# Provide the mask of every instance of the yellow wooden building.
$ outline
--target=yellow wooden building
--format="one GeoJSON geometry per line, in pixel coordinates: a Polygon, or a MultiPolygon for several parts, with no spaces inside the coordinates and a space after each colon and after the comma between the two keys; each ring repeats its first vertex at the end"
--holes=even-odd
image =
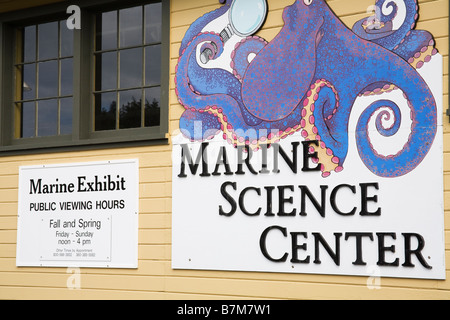
{"type": "MultiPolygon", "coordinates": [[[[447,263],[447,280],[428,280],[393,278],[370,279],[360,276],[324,275],[281,273],[185,270],[172,268],[172,137],[179,132],[179,120],[185,109],[179,102],[175,88],[175,76],[182,39],[194,20],[222,6],[217,0],[110,1],[106,0],[90,1],[31,0],[7,1],[0,1],[1,55],[0,172],[0,299],[450,299],[449,268],[447,263]],[[23,166],[46,165],[118,160],[139,159],[139,192],[138,267],[134,269],[30,267],[16,266],[19,193],[19,168],[23,166]],[[133,42],[137,32],[117,31],[118,16],[130,13],[132,8],[138,8],[141,26],[137,44],[133,42]],[[141,60],[151,71],[145,71],[143,83],[133,84],[121,82],[134,67],[126,62],[141,60]],[[128,117],[127,112],[113,105],[113,100],[131,98],[127,93],[133,91],[146,96],[139,101],[129,100],[129,108],[138,103],[138,117],[128,117]],[[76,28],[76,11],[66,12],[67,6],[78,4],[81,16],[80,29],[76,28]],[[74,32],[67,35],[65,25],[68,17],[74,17],[74,32]],[[142,52],[150,52],[154,48],[161,60],[155,63],[142,52]],[[122,60],[117,56],[125,57],[126,51],[119,48],[128,44],[135,50],[122,60]],[[155,11],[159,17],[149,26],[144,23],[155,11]],[[100,26],[116,30],[103,35],[100,26]],[[39,84],[39,96],[28,89],[39,84]],[[55,77],[50,76],[53,67],[60,71],[55,77]],[[102,61],[116,66],[101,68],[102,61]],[[52,31],[59,40],[51,42],[52,31]],[[153,70],[162,74],[153,79],[153,70]],[[67,79],[64,74],[74,75],[67,79]]],[[[443,56],[443,113],[448,109],[449,31],[449,0],[419,0],[420,14],[416,29],[429,31],[435,38],[437,51],[443,56]]],[[[369,15],[368,10],[375,0],[327,0],[328,5],[349,28],[357,21],[369,15]]],[[[448,116],[444,114],[444,168],[445,252],[449,262],[450,198],[450,127],[448,116]]],[[[268,15],[258,35],[270,42],[283,27],[282,12],[294,0],[268,0],[268,15]]]]}

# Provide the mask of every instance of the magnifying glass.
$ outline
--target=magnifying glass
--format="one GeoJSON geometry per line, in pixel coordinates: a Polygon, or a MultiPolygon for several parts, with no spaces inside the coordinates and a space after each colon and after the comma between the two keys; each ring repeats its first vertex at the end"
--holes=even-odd
{"type": "MultiPolygon", "coordinates": [[[[225,44],[234,34],[235,34],[241,37],[246,37],[255,33],[261,28],[267,14],[267,5],[266,0],[234,0],[229,10],[229,19],[230,23],[222,30],[220,34],[225,44]]],[[[207,48],[202,51],[200,58],[201,62],[205,64],[216,54],[209,48],[207,48]]]]}

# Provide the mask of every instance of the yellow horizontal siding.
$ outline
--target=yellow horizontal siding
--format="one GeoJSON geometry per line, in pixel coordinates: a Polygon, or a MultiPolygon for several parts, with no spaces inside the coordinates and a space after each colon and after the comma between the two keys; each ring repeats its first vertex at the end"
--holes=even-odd
{"type": "MultiPolygon", "coordinates": [[[[171,145],[148,147],[7,157],[0,157],[0,299],[226,299],[450,299],[450,280],[444,281],[383,278],[381,282],[381,290],[368,290],[366,277],[263,273],[181,270],[171,270],[171,232],[172,182],[171,145]],[[64,163],[138,158],[140,163],[139,218],[139,269],[81,269],[81,290],[68,290],[66,284],[69,275],[64,268],[16,268],[15,263],[17,227],[18,167],[26,165],[64,163]]],[[[218,0],[171,0],[170,109],[170,132],[178,129],[178,120],[184,110],[178,103],[174,88],[174,77],[181,40],[189,26],[196,18],[218,7],[218,0]]],[[[448,108],[448,0],[420,1],[421,12],[418,28],[427,29],[435,35],[438,49],[444,57],[444,109],[448,108]]],[[[444,117],[444,184],[446,243],[447,261],[450,261],[450,129],[448,117],[444,117]]],[[[355,21],[367,15],[366,9],[374,0],[331,0],[327,2],[350,28],[355,21]]],[[[270,12],[260,36],[270,40],[278,33],[282,25],[282,9],[294,0],[268,0],[270,12]]],[[[6,6],[0,3],[0,12],[11,10],[12,1],[6,6]]]]}

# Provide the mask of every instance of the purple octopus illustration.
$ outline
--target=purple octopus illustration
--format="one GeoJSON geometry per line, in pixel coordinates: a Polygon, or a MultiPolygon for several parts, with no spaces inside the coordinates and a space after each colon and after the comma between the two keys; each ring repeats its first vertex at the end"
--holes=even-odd
{"type": "MultiPolygon", "coordinates": [[[[270,42],[252,34],[265,22],[265,1],[248,1],[246,6],[254,5],[253,15],[257,16],[253,26],[250,17],[241,24],[249,24],[250,35],[240,31],[239,27],[227,26],[222,32],[204,31],[211,22],[233,12],[238,3],[246,0],[225,0],[220,8],[197,19],[187,31],[181,45],[175,80],[178,99],[185,110],[180,120],[181,133],[192,141],[203,141],[221,134],[226,141],[235,147],[244,146],[255,151],[266,145],[270,145],[297,133],[306,141],[318,141],[310,149],[310,153],[316,153],[323,177],[343,170],[349,147],[349,120],[355,100],[362,96],[380,96],[380,99],[370,104],[361,114],[354,129],[358,153],[367,168],[379,177],[396,177],[404,175],[415,169],[427,155],[434,141],[437,130],[437,110],[435,100],[427,84],[417,71],[436,54],[433,37],[426,31],[414,30],[418,14],[418,6],[416,0],[378,0],[375,5],[375,15],[357,22],[351,30],[336,16],[324,0],[298,0],[283,10],[284,27],[270,42]],[[368,124],[376,113],[376,129],[382,136],[393,136],[398,132],[403,117],[396,102],[381,98],[382,93],[400,89],[408,105],[411,125],[409,137],[401,150],[391,155],[380,155],[373,146],[369,134],[368,124]],[[225,46],[234,33],[240,37],[229,56],[229,70],[207,66],[225,54],[225,46]],[[393,117],[387,128],[382,122],[393,117]]],[[[228,21],[233,24],[231,16],[228,21]]]]}

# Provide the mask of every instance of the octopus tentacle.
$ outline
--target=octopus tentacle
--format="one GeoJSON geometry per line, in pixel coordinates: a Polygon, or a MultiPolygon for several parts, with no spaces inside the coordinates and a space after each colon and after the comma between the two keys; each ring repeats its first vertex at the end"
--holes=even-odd
{"type": "MultiPolygon", "coordinates": [[[[401,121],[401,116],[398,105],[393,102],[388,100],[380,100],[373,103],[363,112],[358,121],[356,135],[357,146],[360,157],[367,167],[368,167],[376,174],[382,176],[389,176],[387,163],[391,160],[399,156],[400,153],[404,152],[405,148],[395,155],[388,155],[386,156],[379,153],[373,145],[369,132],[369,122],[372,116],[376,115],[376,119],[375,122],[378,133],[386,137],[394,136],[398,131],[401,121]],[[393,114],[394,122],[388,129],[383,126],[383,122],[390,120],[391,116],[390,110],[393,114]],[[380,162],[386,164],[381,166],[380,167],[380,162]]],[[[399,174],[403,174],[407,172],[408,168],[402,167],[397,169],[399,174]]],[[[411,144],[411,134],[407,143],[407,144],[411,144]]]]}
{"type": "Polygon", "coordinates": [[[242,131],[229,120],[223,109],[214,107],[208,107],[203,111],[214,115],[220,123],[223,134],[223,139],[235,147],[244,146],[248,146],[253,150],[258,150],[263,145],[268,145],[279,142],[284,139],[297,132],[307,141],[315,140],[319,142],[319,146],[312,146],[310,152],[312,153],[317,152],[317,157],[316,162],[321,163],[322,177],[329,177],[332,171],[340,172],[344,169],[340,165],[340,159],[334,155],[333,150],[327,146],[319,134],[319,131],[315,124],[316,120],[315,114],[320,113],[319,108],[316,109],[316,105],[319,100],[320,92],[326,88],[332,89],[338,101],[337,93],[331,83],[323,79],[319,79],[311,87],[302,103],[302,107],[296,108],[301,111],[301,121],[292,127],[288,127],[283,130],[265,130],[261,128],[258,130],[260,134],[258,138],[251,139],[247,136],[242,135],[242,131]]]}
{"type": "Polygon", "coordinates": [[[432,36],[428,32],[419,30],[411,34],[407,41],[397,50],[402,57],[405,57],[409,64],[413,66],[414,68],[419,69],[423,67],[425,63],[429,62],[432,58],[432,57],[438,53],[437,49],[435,47],[435,42],[432,36]]]}
{"type": "Polygon", "coordinates": [[[254,56],[267,45],[267,41],[259,37],[255,36],[250,36],[240,41],[236,44],[235,48],[231,55],[231,67],[235,76],[241,81],[250,63],[249,59],[253,53],[254,56]]]}
{"type": "Polygon", "coordinates": [[[328,132],[328,128],[324,127],[324,114],[330,114],[327,118],[331,118],[338,112],[339,106],[339,98],[338,93],[333,85],[324,79],[317,79],[311,86],[303,103],[304,107],[302,114],[301,126],[303,130],[301,134],[307,140],[315,140],[319,142],[319,146],[311,146],[311,152],[317,152],[317,162],[321,164],[322,177],[329,177],[332,171],[339,172],[343,170],[341,159],[335,155],[334,147],[329,145],[323,138],[328,132]],[[330,97],[334,98],[334,103],[326,103],[330,97]],[[332,108],[326,108],[327,105],[332,108]],[[331,90],[332,94],[328,94],[331,90]]]}
{"type": "MultiPolygon", "coordinates": [[[[417,21],[419,8],[416,0],[377,0],[375,6],[375,15],[358,21],[353,27],[354,32],[364,39],[377,43],[397,54],[405,60],[416,69],[420,69],[438,52],[433,37],[429,32],[421,30],[414,30],[417,21]]],[[[365,92],[360,95],[364,96],[371,96],[393,91],[398,88],[393,84],[382,83],[381,85],[373,85],[372,88],[366,88],[365,92]]]]}
{"type": "Polygon", "coordinates": [[[229,9],[233,0],[224,0],[220,2],[226,4],[217,9],[211,12],[207,13],[198,19],[193,23],[191,25],[183,38],[179,52],[180,56],[186,49],[189,43],[204,29],[207,24],[221,16],[226,13],[229,9]]]}
{"type": "Polygon", "coordinates": [[[437,53],[434,43],[433,37],[429,32],[421,30],[414,30],[418,17],[418,5],[416,0],[377,0],[375,6],[375,15],[361,20],[355,23],[353,27],[353,31],[362,38],[376,43],[394,52],[407,61],[415,68],[420,69],[426,62],[430,61],[431,57],[437,53]]]}
{"type": "Polygon", "coordinates": [[[180,119],[180,130],[182,134],[193,142],[196,141],[202,141],[209,140],[213,139],[216,135],[220,133],[221,128],[220,124],[215,116],[211,113],[198,112],[187,109],[183,114],[180,119]]]}
{"type": "Polygon", "coordinates": [[[400,124],[402,120],[399,108],[393,101],[385,100],[378,100],[365,109],[358,121],[356,132],[356,138],[358,150],[360,157],[364,163],[371,171],[379,176],[384,177],[400,176],[408,173],[417,167],[428,152],[434,139],[436,132],[436,113],[432,107],[435,103],[433,98],[428,96],[423,92],[418,92],[414,93],[408,92],[409,96],[405,93],[404,95],[410,110],[410,117],[411,123],[410,134],[407,141],[403,147],[398,153],[385,156],[378,153],[372,144],[368,129],[368,125],[372,116],[377,115],[375,124],[378,132],[382,135],[389,137],[394,135],[398,132],[400,124]],[[388,108],[393,114],[394,122],[389,128],[385,128],[381,122],[388,120],[391,115],[385,111],[381,111],[381,108],[388,108]],[[421,105],[417,104],[417,99],[422,101],[421,105]],[[401,166],[395,165],[395,163],[401,163],[401,166]],[[421,97],[426,97],[423,101],[421,97]]]}
{"type": "Polygon", "coordinates": [[[401,42],[415,27],[418,16],[418,8],[416,0],[377,0],[375,4],[375,15],[368,18],[365,18],[355,23],[353,30],[358,36],[376,43],[390,50],[394,50],[401,42]]]}
{"type": "MultiPolygon", "coordinates": [[[[423,45],[418,53],[415,49],[411,49],[411,47],[416,48],[416,45],[409,45],[409,49],[410,55],[406,49],[403,55],[406,57],[411,56],[406,60],[410,65],[416,69],[421,69],[427,62],[431,61],[432,57],[439,53],[435,47],[435,43],[434,39],[430,39],[428,43],[423,45]]],[[[394,84],[384,83],[376,83],[371,86],[366,88],[366,90],[358,96],[367,96],[380,95],[384,93],[388,93],[394,90],[398,89],[394,84]]],[[[424,32],[424,35],[428,34],[428,32],[424,32]]],[[[419,34],[419,30],[417,34],[419,34]]]]}
{"type": "MultiPolygon", "coordinates": [[[[195,51],[198,45],[207,41],[215,42],[220,51],[223,44],[219,35],[212,33],[202,33],[195,37],[192,41],[188,43],[186,48],[180,57],[176,69],[175,83],[176,85],[176,93],[179,99],[179,103],[192,112],[200,112],[202,113],[212,107],[222,106],[220,108],[225,108],[228,114],[233,117],[240,126],[244,126],[245,122],[241,112],[243,106],[236,98],[231,95],[233,88],[237,88],[240,86],[232,86],[231,90],[229,86],[224,87],[225,92],[214,93],[198,92],[192,84],[196,78],[202,76],[202,68],[189,69],[192,63],[196,64],[195,57],[195,51]]],[[[229,82],[233,82],[233,78],[228,78],[229,82]]],[[[212,88],[201,88],[206,91],[212,88]]],[[[235,82],[240,83],[236,78],[235,82]]],[[[193,132],[189,132],[193,136],[193,132]]]]}

